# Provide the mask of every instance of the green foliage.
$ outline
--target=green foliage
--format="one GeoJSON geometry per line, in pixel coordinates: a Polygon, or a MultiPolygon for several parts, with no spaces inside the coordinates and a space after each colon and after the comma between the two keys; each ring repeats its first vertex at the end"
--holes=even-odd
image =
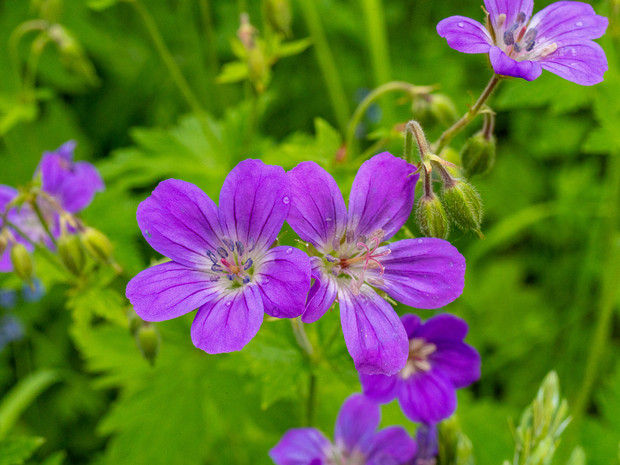
{"type": "Polygon", "coordinates": [[[24,464],[27,459],[31,457],[34,452],[42,445],[44,441],[42,438],[30,437],[16,437],[14,438],[5,438],[0,440],[0,465],[19,465],[24,464]]]}

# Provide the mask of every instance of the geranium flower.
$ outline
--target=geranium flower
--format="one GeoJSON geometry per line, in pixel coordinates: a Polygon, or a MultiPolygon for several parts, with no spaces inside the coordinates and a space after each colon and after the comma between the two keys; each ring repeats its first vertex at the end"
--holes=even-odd
{"type": "MultiPolygon", "coordinates": [[[[69,219],[70,215],[81,211],[91,203],[96,192],[104,190],[104,184],[97,170],[92,164],[83,161],[73,162],[73,154],[76,143],[70,140],[54,151],[44,153],[34,177],[40,177],[41,192],[37,196],[37,205],[53,237],[58,239],[63,229],[70,233],[76,231],[69,219]]],[[[18,208],[11,208],[6,218],[18,227],[27,237],[28,241],[10,228],[5,228],[4,235],[10,235],[7,248],[0,258],[0,271],[5,272],[11,271],[10,250],[15,241],[22,243],[28,250],[33,251],[32,242],[43,244],[53,249],[53,243],[31,205],[24,204],[18,208]]],[[[5,211],[8,204],[18,195],[18,191],[10,186],[0,185],[0,214],[5,211]]],[[[3,225],[0,217],[0,231],[3,225]]]]}
{"type": "Polygon", "coordinates": [[[280,231],[289,210],[291,196],[284,170],[276,166],[268,166],[258,160],[245,160],[237,165],[228,175],[221,189],[219,207],[201,190],[193,184],[173,179],[163,181],[138,208],[137,219],[144,236],[153,249],[173,260],[144,270],[128,283],[126,294],[140,317],[147,321],[160,321],[178,317],[198,308],[191,332],[193,344],[209,353],[219,353],[240,350],[254,337],[262,323],[264,314],[290,318],[301,315],[310,283],[310,263],[307,254],[287,245],[270,248],[280,231]]]}
{"type": "Polygon", "coordinates": [[[581,85],[592,85],[602,81],[604,72],[608,70],[606,57],[602,48],[592,40],[603,36],[608,24],[607,18],[597,15],[589,4],[571,1],[558,1],[541,10],[531,18],[534,0],[484,0],[488,12],[486,27],[472,19],[461,16],[452,16],[441,21],[437,26],[437,33],[446,39],[450,47],[463,53],[488,53],[495,74],[523,78],[529,81],[538,78],[545,69],[563,78],[581,85]]]}
{"type": "Polygon", "coordinates": [[[334,434],[335,440],[333,444],[316,428],[298,428],[289,430],[275,447],[269,451],[269,455],[276,465],[396,465],[405,463],[416,454],[416,443],[402,427],[390,427],[377,431],[380,421],[380,410],[377,404],[360,394],[352,394],[343,404],[337,417],[334,434]]]}
{"type": "Polygon", "coordinates": [[[397,398],[404,414],[412,421],[431,425],[451,416],[457,407],[456,390],[465,387],[478,380],[480,376],[480,356],[474,348],[463,342],[468,330],[466,322],[458,317],[448,314],[442,314],[432,317],[423,323],[417,315],[407,314],[401,318],[409,339],[409,355],[406,365],[399,373],[392,376],[360,374],[360,379],[365,395],[380,403],[387,403],[397,398]]]}
{"type": "Polygon", "coordinates": [[[461,294],[464,284],[465,259],[448,241],[430,238],[408,239],[382,245],[400,229],[409,217],[413,206],[415,185],[418,178],[414,166],[386,152],[373,157],[360,167],[351,189],[348,212],[342,195],[334,179],[314,162],[303,162],[288,173],[291,184],[291,207],[287,221],[302,239],[313,244],[319,255],[312,257],[312,276],[315,280],[309,294],[302,320],[309,323],[318,320],[338,298],[342,325],[345,341],[358,371],[371,374],[393,374],[401,370],[407,359],[408,349],[406,333],[394,309],[375,289],[379,289],[404,304],[419,308],[437,308],[448,304],[461,294]]]}

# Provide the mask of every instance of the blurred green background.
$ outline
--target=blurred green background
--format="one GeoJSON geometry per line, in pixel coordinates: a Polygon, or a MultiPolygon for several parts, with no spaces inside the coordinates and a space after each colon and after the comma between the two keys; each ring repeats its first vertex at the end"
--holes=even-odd
{"type": "MultiPolygon", "coordinates": [[[[290,169],[302,160],[315,160],[335,175],[345,194],[363,157],[385,149],[402,154],[402,123],[420,117],[431,141],[447,126],[422,104],[415,107],[403,93],[392,93],[371,106],[354,133],[353,146],[342,148],[353,111],[370,90],[391,80],[438,86],[437,92],[450,97],[462,115],[492,76],[484,55],[459,54],[434,32],[437,21],[455,14],[484,19],[478,2],[378,0],[292,0],[289,32],[276,33],[277,18],[261,1],[167,0],[114,1],[36,0],[0,3],[0,183],[16,186],[29,182],[44,150],[52,150],[71,138],[78,142],[76,158],[93,161],[104,175],[107,188],[82,215],[86,222],[106,233],[115,245],[115,257],[125,271],[121,277],[102,271],[75,286],[41,261],[36,266],[46,291],[40,302],[27,302],[19,295],[16,307],[0,309],[20,321],[25,337],[4,346],[0,353],[0,413],[17,408],[8,424],[0,424],[0,435],[45,438],[30,463],[117,465],[270,464],[267,453],[287,429],[304,423],[309,372],[317,377],[315,425],[330,435],[341,401],[360,387],[341,335],[330,347],[326,363],[313,366],[296,346],[288,320],[266,321],[258,335],[242,352],[211,357],[193,347],[188,333],[192,316],[158,324],[162,347],[153,367],[142,356],[128,329],[124,291],[127,280],[159,256],[142,240],[135,219],[136,207],[162,179],[175,177],[196,183],[215,200],[226,173],[243,158],[258,158],[290,169]],[[248,56],[237,36],[242,12],[247,12],[262,56],[248,56]]],[[[600,86],[582,87],[546,72],[532,83],[517,79],[504,81],[490,104],[497,113],[498,160],[492,173],[473,179],[485,203],[484,240],[455,230],[449,238],[468,260],[465,292],[446,310],[465,318],[471,326],[467,341],[481,351],[482,380],[459,394],[459,419],[464,433],[471,439],[477,464],[497,464],[512,457],[514,447],[507,419],[517,420],[546,374],[556,369],[573,416],[554,463],[565,463],[576,446],[581,445],[590,464],[619,463],[620,421],[619,305],[620,301],[620,79],[618,75],[619,1],[592,4],[598,13],[611,18],[607,35],[599,41],[607,53],[610,68],[600,86]]],[[[319,347],[340,325],[337,310],[307,328],[311,339],[319,347]]],[[[393,404],[383,408],[383,422],[414,429],[393,404]]],[[[481,124],[480,118],[451,144],[455,151],[481,124]]],[[[0,288],[22,289],[13,275],[2,275],[0,288]]],[[[293,235],[286,225],[282,240],[292,244],[293,235]]],[[[539,1],[535,11],[552,2],[539,1]]],[[[413,218],[407,226],[416,235],[413,218]]],[[[425,319],[432,311],[417,311],[425,319]]]]}

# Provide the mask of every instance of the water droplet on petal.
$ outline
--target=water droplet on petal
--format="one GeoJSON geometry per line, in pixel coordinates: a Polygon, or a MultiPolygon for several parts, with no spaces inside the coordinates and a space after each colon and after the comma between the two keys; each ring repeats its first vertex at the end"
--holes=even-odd
{"type": "Polygon", "coordinates": [[[328,222],[331,222],[332,220],[332,218],[331,217],[327,217],[325,220],[328,222]]]}
{"type": "Polygon", "coordinates": [[[424,242],[423,239],[418,239],[418,241],[417,242],[421,244],[422,243],[424,242]]]}
{"type": "Polygon", "coordinates": [[[232,301],[229,301],[225,303],[226,308],[227,307],[230,307],[232,305],[232,301]]]}
{"type": "Polygon", "coordinates": [[[286,251],[286,254],[291,254],[293,252],[293,248],[289,247],[286,251]]]}
{"type": "Polygon", "coordinates": [[[449,265],[451,268],[454,267],[454,262],[450,262],[449,265]]]}
{"type": "Polygon", "coordinates": [[[460,22],[457,24],[459,28],[463,28],[464,27],[464,23],[462,22],[460,22]]]}
{"type": "Polygon", "coordinates": [[[282,202],[286,205],[288,205],[290,202],[290,198],[287,196],[286,196],[282,198],[282,202]]]}
{"type": "Polygon", "coordinates": [[[578,21],[575,25],[577,27],[581,27],[583,26],[583,22],[582,21],[578,21]]]}
{"type": "Polygon", "coordinates": [[[262,280],[262,284],[268,284],[270,280],[268,279],[270,278],[264,277],[262,280]]]}

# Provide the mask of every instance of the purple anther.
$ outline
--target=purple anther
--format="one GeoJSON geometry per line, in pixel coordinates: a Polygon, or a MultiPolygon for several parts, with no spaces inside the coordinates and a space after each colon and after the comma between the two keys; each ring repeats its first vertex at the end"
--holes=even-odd
{"type": "Polygon", "coordinates": [[[244,284],[248,284],[250,281],[250,277],[247,276],[243,278],[243,282],[244,284]]]}
{"type": "Polygon", "coordinates": [[[351,243],[349,242],[353,242],[354,238],[354,232],[352,231],[347,231],[346,236],[346,242],[351,243]]]}
{"type": "Polygon", "coordinates": [[[252,252],[254,250],[256,243],[256,242],[253,236],[250,236],[249,240],[248,241],[249,249],[248,247],[248,252],[252,252]]]}
{"type": "Polygon", "coordinates": [[[228,257],[228,253],[225,248],[221,247],[219,247],[218,246],[217,251],[221,258],[226,258],[228,257]]]}
{"type": "Polygon", "coordinates": [[[215,282],[219,280],[220,278],[220,276],[218,275],[211,275],[210,278],[210,282],[215,282]]]}
{"type": "Polygon", "coordinates": [[[239,256],[243,255],[244,251],[244,247],[242,243],[240,241],[236,241],[235,244],[237,247],[238,254],[239,256]]]}
{"type": "Polygon", "coordinates": [[[230,274],[228,275],[227,276],[230,281],[232,281],[234,279],[234,275],[230,274]]]}
{"type": "Polygon", "coordinates": [[[526,51],[530,51],[534,48],[537,35],[538,31],[534,28],[529,28],[531,29],[528,29],[525,35],[523,40],[525,44],[526,48],[526,51]]]}
{"type": "Polygon", "coordinates": [[[526,18],[526,14],[523,12],[519,12],[516,19],[517,19],[517,23],[520,24],[524,23],[526,18]]]}
{"type": "Polygon", "coordinates": [[[212,251],[208,250],[207,249],[207,254],[210,259],[214,264],[218,262],[218,260],[214,253],[212,251]]]}
{"type": "Polygon", "coordinates": [[[222,238],[222,241],[231,252],[234,252],[234,242],[230,239],[226,238],[222,238]]]}
{"type": "Polygon", "coordinates": [[[332,263],[336,262],[336,259],[332,256],[328,254],[324,256],[326,257],[324,258],[326,258],[328,262],[332,263]]]}
{"type": "Polygon", "coordinates": [[[214,264],[211,266],[211,270],[215,272],[222,272],[223,270],[222,266],[218,264],[214,264]]]}
{"type": "Polygon", "coordinates": [[[247,259],[245,263],[243,269],[247,271],[249,268],[253,266],[253,260],[250,258],[247,259]]]}

